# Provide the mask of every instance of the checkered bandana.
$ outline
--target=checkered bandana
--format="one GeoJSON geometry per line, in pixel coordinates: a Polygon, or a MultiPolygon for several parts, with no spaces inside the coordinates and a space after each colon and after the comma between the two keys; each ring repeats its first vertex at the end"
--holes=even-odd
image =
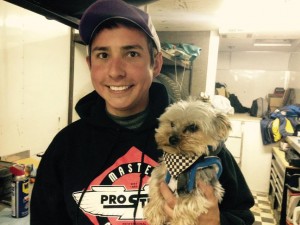
{"type": "Polygon", "coordinates": [[[163,157],[168,169],[168,170],[172,177],[173,177],[176,179],[178,175],[190,167],[200,156],[195,154],[196,155],[187,155],[179,154],[181,155],[175,154],[164,153],[163,157]]]}

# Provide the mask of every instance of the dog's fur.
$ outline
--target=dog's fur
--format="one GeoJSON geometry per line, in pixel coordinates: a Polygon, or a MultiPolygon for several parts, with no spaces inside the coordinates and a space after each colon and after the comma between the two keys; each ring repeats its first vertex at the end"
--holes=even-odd
{"type": "MultiPolygon", "coordinates": [[[[186,101],[180,101],[168,107],[165,112],[159,119],[159,126],[156,130],[155,138],[159,149],[171,154],[187,154],[210,155],[207,146],[209,145],[216,149],[219,143],[227,139],[231,126],[228,117],[222,113],[216,111],[209,102],[204,102],[200,100],[190,99],[186,101]],[[170,144],[170,137],[177,137],[178,143],[174,144],[170,144]]],[[[154,225],[170,224],[173,225],[196,225],[199,215],[207,212],[211,204],[204,196],[202,192],[199,188],[195,188],[190,194],[177,195],[177,201],[173,213],[172,220],[165,215],[163,207],[165,203],[159,189],[160,183],[166,178],[167,168],[163,160],[158,167],[154,168],[151,175],[149,186],[149,201],[144,210],[144,215],[149,224],[154,225]]],[[[217,178],[215,169],[209,167],[205,169],[197,170],[196,181],[196,185],[200,179],[213,186],[215,195],[220,203],[225,192],[217,178]]]]}

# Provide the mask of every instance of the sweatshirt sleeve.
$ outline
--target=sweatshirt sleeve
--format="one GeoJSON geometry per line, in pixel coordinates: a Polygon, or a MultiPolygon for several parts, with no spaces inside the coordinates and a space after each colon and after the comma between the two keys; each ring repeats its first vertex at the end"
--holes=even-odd
{"type": "Polygon", "coordinates": [[[221,221],[221,225],[252,225],[254,222],[254,217],[250,209],[254,204],[254,199],[250,190],[240,169],[235,160],[229,151],[228,151],[225,146],[219,154],[219,156],[222,160],[223,172],[220,178],[220,182],[225,190],[225,194],[223,200],[220,205],[221,221]]]}
{"type": "Polygon", "coordinates": [[[33,225],[68,225],[72,224],[67,212],[63,195],[62,175],[61,174],[62,159],[61,152],[63,149],[58,150],[57,144],[57,140],[54,140],[50,145],[43,156],[37,171],[37,176],[34,185],[31,198],[30,209],[30,224],[33,225]]]}

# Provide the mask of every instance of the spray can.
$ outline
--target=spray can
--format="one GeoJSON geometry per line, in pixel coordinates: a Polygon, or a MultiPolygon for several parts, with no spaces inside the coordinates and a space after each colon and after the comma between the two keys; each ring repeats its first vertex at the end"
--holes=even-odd
{"type": "Polygon", "coordinates": [[[12,185],[11,200],[12,217],[17,218],[19,218],[27,216],[29,212],[29,178],[25,176],[25,174],[24,167],[22,167],[18,165],[13,165],[10,169],[10,170],[13,175],[12,185]]]}

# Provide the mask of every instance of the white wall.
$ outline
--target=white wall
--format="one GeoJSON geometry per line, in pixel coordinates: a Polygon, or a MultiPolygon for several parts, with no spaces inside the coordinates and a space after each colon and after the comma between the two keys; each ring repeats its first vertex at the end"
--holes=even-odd
{"type": "MultiPolygon", "coordinates": [[[[92,83],[91,84],[90,74],[86,60],[87,51],[85,46],[80,44],[75,44],[75,53],[74,78],[74,87],[73,104],[74,108],[79,99],[94,90],[92,83]]],[[[73,113],[72,117],[73,121],[74,121],[80,118],[79,117],[75,110],[73,108],[73,113]]]]}
{"type": "Polygon", "coordinates": [[[70,29],[66,26],[54,21],[48,20],[41,16],[6,2],[0,0],[0,156],[3,155],[11,154],[25,150],[29,150],[34,154],[45,150],[56,133],[67,124],[68,90],[69,68],[69,51],[70,29]]]}
{"type": "Polygon", "coordinates": [[[300,52],[293,52],[295,53],[291,53],[291,55],[289,63],[289,69],[293,71],[300,71],[300,52]]]}
{"type": "Polygon", "coordinates": [[[229,92],[238,96],[238,98],[243,105],[247,107],[251,107],[252,101],[259,97],[266,97],[269,93],[273,93],[276,87],[291,88],[300,88],[300,77],[299,54],[294,53],[282,52],[220,52],[218,59],[218,67],[216,81],[219,82],[226,83],[229,92]]]}

